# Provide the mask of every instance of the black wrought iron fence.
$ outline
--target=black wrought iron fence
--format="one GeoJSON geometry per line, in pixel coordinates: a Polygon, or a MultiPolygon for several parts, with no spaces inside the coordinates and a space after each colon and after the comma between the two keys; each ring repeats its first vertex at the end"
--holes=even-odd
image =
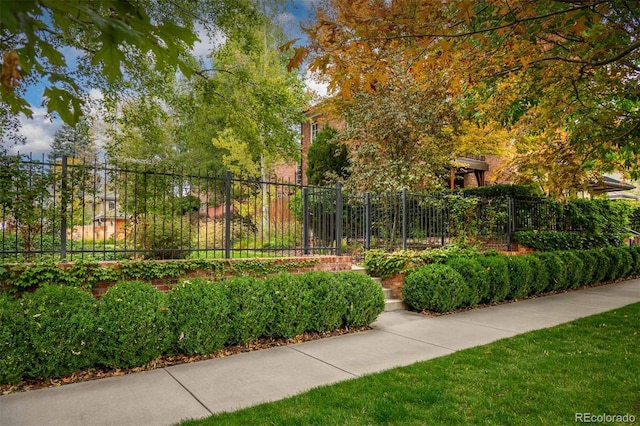
{"type": "Polygon", "coordinates": [[[446,245],[455,241],[480,242],[488,246],[508,248],[514,230],[576,230],[554,201],[511,197],[483,198],[444,194],[420,194],[407,192],[380,194],[351,194],[344,191],[339,183],[333,187],[302,186],[278,179],[266,180],[236,177],[229,172],[220,175],[190,170],[173,170],[141,164],[110,164],[63,158],[57,161],[35,160],[30,157],[0,157],[0,260],[9,261],[48,259],[71,261],[81,259],[109,260],[147,258],[153,259],[258,257],[348,253],[358,258],[368,249],[421,249],[446,245]]]}

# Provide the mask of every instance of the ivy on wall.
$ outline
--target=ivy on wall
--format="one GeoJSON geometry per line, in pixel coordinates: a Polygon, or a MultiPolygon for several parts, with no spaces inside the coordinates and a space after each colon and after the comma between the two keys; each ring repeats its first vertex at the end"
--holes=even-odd
{"type": "Polygon", "coordinates": [[[126,280],[139,280],[150,281],[155,279],[178,278],[201,270],[207,277],[215,279],[227,276],[264,276],[316,265],[320,262],[320,258],[296,259],[277,259],[207,260],[201,259],[181,261],[159,261],[149,260],[123,261],[111,263],[85,262],[81,261],[67,264],[49,262],[25,264],[8,264],[0,265],[0,285],[8,291],[15,293],[49,284],[61,284],[90,290],[101,282],[116,282],[126,280]]]}

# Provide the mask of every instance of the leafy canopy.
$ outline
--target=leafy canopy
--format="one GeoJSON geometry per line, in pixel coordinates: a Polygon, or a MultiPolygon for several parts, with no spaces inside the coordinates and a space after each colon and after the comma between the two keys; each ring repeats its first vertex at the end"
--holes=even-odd
{"type": "Polygon", "coordinates": [[[123,78],[125,73],[134,69],[140,58],[151,58],[157,71],[167,68],[178,69],[186,75],[192,75],[192,70],[181,57],[192,47],[197,38],[193,30],[193,23],[186,19],[180,19],[184,14],[174,15],[174,5],[167,2],[124,0],[108,0],[99,2],[40,0],[5,1],[0,9],[0,49],[2,53],[1,100],[13,114],[21,112],[30,117],[32,113],[31,107],[24,98],[24,86],[37,81],[45,82],[44,103],[49,113],[56,112],[67,124],[74,124],[81,115],[82,97],[82,77],[102,78],[112,84],[123,78]],[[65,53],[70,51],[78,55],[78,66],[73,67],[65,53]]]}
{"type": "MultiPolygon", "coordinates": [[[[597,174],[620,168],[635,176],[640,175],[640,166],[637,160],[640,149],[640,8],[637,2],[618,0],[553,1],[510,0],[394,1],[364,1],[329,0],[318,9],[315,21],[306,29],[311,39],[306,51],[311,57],[311,69],[324,74],[331,90],[348,100],[358,93],[376,94],[399,76],[397,63],[424,88],[439,86],[465,117],[481,124],[493,121],[504,125],[515,137],[515,157],[511,169],[513,176],[543,184],[549,191],[559,193],[565,189],[583,187],[597,174]]],[[[299,51],[290,64],[295,66],[305,56],[299,51]]]]}

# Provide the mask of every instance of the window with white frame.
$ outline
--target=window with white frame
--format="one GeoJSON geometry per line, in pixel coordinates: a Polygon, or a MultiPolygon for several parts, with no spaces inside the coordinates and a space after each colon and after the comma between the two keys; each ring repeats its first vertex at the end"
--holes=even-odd
{"type": "Polygon", "coordinates": [[[315,139],[317,135],[318,131],[318,122],[313,122],[311,126],[311,141],[312,143],[315,139]]]}

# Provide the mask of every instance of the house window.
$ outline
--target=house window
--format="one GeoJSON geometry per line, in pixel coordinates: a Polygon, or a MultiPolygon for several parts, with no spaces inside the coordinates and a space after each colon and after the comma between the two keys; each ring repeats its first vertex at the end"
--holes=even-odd
{"type": "Polygon", "coordinates": [[[108,210],[115,210],[115,201],[109,201],[108,204],[108,210]]]}
{"type": "Polygon", "coordinates": [[[317,135],[318,131],[318,122],[313,122],[311,126],[311,141],[312,143],[315,139],[317,135]]]}

